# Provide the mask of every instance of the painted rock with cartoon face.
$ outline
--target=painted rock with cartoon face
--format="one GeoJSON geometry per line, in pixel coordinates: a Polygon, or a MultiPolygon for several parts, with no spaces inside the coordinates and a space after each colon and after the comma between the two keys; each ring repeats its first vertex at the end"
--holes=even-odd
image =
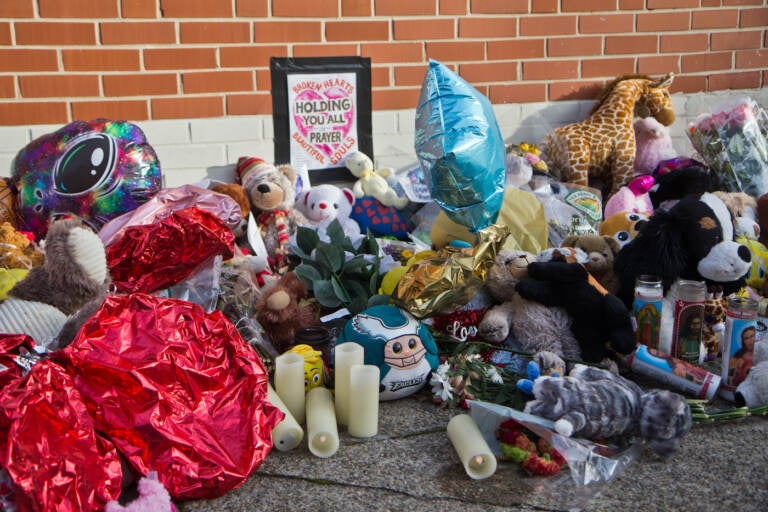
{"type": "Polygon", "coordinates": [[[137,126],[128,122],[99,119],[89,122],[75,121],[52,133],[39,137],[20,150],[13,161],[11,182],[17,191],[16,204],[20,230],[33,232],[37,239],[44,238],[49,222],[63,216],[76,215],[97,231],[109,220],[134,209],[154,195],[162,186],[160,166],[154,150],[148,143],[142,130],[137,126]]]}
{"type": "Polygon", "coordinates": [[[407,312],[394,306],[384,305],[372,307],[354,316],[345,326],[336,343],[355,342],[364,347],[364,364],[380,366],[380,391],[379,398],[384,401],[405,397],[418,391],[428,382],[431,371],[438,367],[437,347],[433,337],[425,325],[407,312]]]}

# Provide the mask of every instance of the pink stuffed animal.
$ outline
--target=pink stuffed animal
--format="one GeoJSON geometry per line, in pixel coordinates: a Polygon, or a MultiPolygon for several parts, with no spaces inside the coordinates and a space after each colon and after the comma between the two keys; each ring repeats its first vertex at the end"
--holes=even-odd
{"type": "Polygon", "coordinates": [[[138,484],[138,489],[139,497],[125,505],[121,505],[119,502],[115,501],[108,502],[105,507],[105,512],[177,512],[176,506],[172,503],[170,495],[161,482],[158,480],[156,472],[153,471],[148,473],[146,477],[141,478],[138,484]]]}
{"type": "Polygon", "coordinates": [[[668,127],[663,125],[653,117],[647,117],[634,122],[634,127],[636,143],[636,150],[634,166],[636,174],[651,174],[656,168],[660,162],[671,159],[677,156],[677,153],[673,146],[672,141],[668,127]]]}
{"type": "Polygon", "coordinates": [[[648,192],[653,187],[655,180],[653,176],[647,175],[641,175],[636,177],[625,186],[621,187],[618,192],[609,197],[604,207],[604,218],[606,219],[615,214],[621,212],[639,213],[650,216],[653,211],[653,206],[648,192]]]}

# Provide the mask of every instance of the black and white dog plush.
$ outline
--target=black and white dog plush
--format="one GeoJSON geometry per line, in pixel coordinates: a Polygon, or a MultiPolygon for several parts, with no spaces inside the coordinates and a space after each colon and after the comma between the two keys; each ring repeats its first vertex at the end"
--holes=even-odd
{"type": "Polygon", "coordinates": [[[674,302],[678,279],[703,281],[709,286],[716,285],[722,287],[725,295],[738,291],[743,286],[751,264],[751,254],[747,247],[734,241],[734,224],[733,217],[723,201],[711,192],[686,196],[669,209],[656,210],[640,233],[629,243],[622,248],[615,259],[614,268],[620,279],[619,296],[630,309],[633,300],[635,280],[641,274],[651,274],[661,277],[665,295],[659,340],[661,350],[668,350],[672,340],[674,302]]]}
{"type": "Polygon", "coordinates": [[[710,285],[721,285],[727,295],[743,287],[750,268],[751,256],[748,248],[734,241],[734,221],[724,202],[711,192],[685,197],[668,210],[662,209],[656,210],[640,233],[619,251],[614,264],[614,270],[619,276],[621,284],[619,296],[629,308],[632,304],[635,279],[641,274],[652,274],[661,277],[665,294],[678,278],[703,281],[710,285]]]}

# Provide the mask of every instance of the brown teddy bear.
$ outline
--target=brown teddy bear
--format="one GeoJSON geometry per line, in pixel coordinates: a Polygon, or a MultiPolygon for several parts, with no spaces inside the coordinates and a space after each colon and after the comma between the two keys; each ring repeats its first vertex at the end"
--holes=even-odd
{"type": "Polygon", "coordinates": [[[489,270],[485,286],[492,297],[498,304],[486,312],[478,327],[478,334],[481,339],[491,342],[500,343],[505,341],[510,334],[522,350],[531,353],[550,352],[564,358],[581,359],[580,346],[570,330],[572,320],[563,308],[545,306],[537,302],[525,299],[516,292],[516,287],[520,280],[527,277],[527,268],[530,263],[537,260],[535,256],[524,251],[506,249],[499,252],[492,266],[489,270]]]}
{"type": "Polygon", "coordinates": [[[275,166],[257,158],[240,157],[236,169],[236,175],[248,196],[252,212],[259,227],[264,241],[272,270],[280,274],[285,273],[288,269],[289,240],[299,226],[310,226],[309,220],[295,207],[297,175],[294,169],[288,165],[275,166]]]}
{"type": "Polygon", "coordinates": [[[44,256],[31,241],[27,236],[16,230],[12,224],[6,221],[0,224],[0,253],[0,267],[6,268],[29,269],[39,266],[43,263],[44,256]]]}
{"type": "Polygon", "coordinates": [[[613,271],[614,260],[621,247],[618,241],[611,236],[590,235],[570,235],[563,239],[561,247],[571,247],[583,250],[587,255],[588,259],[583,264],[588,272],[611,294],[617,294],[620,284],[618,277],[613,271]]]}
{"type": "Polygon", "coordinates": [[[298,278],[294,272],[288,272],[282,276],[274,286],[265,290],[255,303],[256,319],[262,327],[267,338],[279,355],[295,345],[295,333],[297,329],[311,326],[317,323],[317,313],[315,307],[306,302],[310,295],[306,287],[298,278]]]}

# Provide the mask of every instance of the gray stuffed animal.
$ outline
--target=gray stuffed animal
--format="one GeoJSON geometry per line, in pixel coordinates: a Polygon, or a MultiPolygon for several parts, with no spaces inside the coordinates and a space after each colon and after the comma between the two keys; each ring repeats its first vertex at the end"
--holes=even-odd
{"type": "Polygon", "coordinates": [[[45,259],[42,265],[34,268],[8,292],[8,298],[0,304],[0,332],[30,335],[38,345],[50,350],[61,348],[56,337],[68,321],[68,317],[73,316],[87,305],[92,313],[107,294],[110,282],[104,247],[98,235],[79,219],[73,217],[57,220],[51,224],[44,242],[45,259]]]}
{"type": "Polygon", "coordinates": [[[521,297],[516,291],[516,284],[527,275],[527,267],[530,262],[536,261],[536,256],[525,251],[503,250],[498,253],[493,265],[489,270],[485,286],[494,300],[498,303],[485,314],[478,327],[478,334],[483,340],[499,343],[504,342],[510,334],[522,350],[533,353],[544,351],[552,352],[561,357],[572,359],[581,359],[580,346],[570,330],[572,319],[561,307],[550,307],[521,297]]]}
{"type": "Polygon", "coordinates": [[[689,405],[681,395],[667,390],[653,390],[645,392],[635,383],[603,369],[577,364],[566,377],[540,377],[533,382],[533,394],[535,399],[526,403],[525,412],[554,421],[555,431],[566,437],[575,436],[594,439],[601,439],[627,435],[637,435],[646,442],[654,452],[663,457],[671,456],[679,449],[681,439],[692,427],[692,418],[689,405]]]}

